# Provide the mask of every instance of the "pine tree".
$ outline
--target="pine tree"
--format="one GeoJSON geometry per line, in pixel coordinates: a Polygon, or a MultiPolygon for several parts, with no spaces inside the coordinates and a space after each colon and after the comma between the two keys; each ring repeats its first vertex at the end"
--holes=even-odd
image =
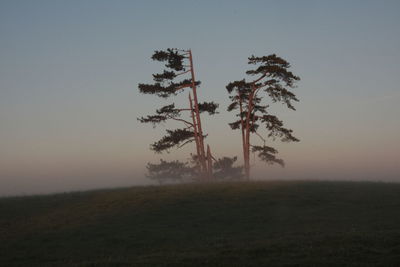
{"type": "Polygon", "coordinates": [[[176,160],[169,162],[161,159],[159,164],[148,163],[146,167],[148,171],[147,177],[160,183],[161,184],[168,180],[177,181],[181,182],[188,177],[192,177],[193,173],[193,168],[186,163],[181,162],[176,160]]]}
{"type": "Polygon", "coordinates": [[[252,81],[240,80],[229,83],[226,88],[230,96],[231,103],[228,107],[228,111],[238,111],[237,115],[238,119],[228,125],[234,130],[239,129],[241,133],[245,175],[247,179],[250,179],[250,151],[256,153],[260,159],[270,164],[276,163],[284,167],[284,161],[276,157],[278,151],[274,148],[266,145],[266,138],[259,133],[261,124],[265,127],[268,137],[274,140],[277,138],[284,142],[298,142],[299,140],[291,134],[293,131],[284,127],[283,122],[269,112],[269,105],[265,104],[267,96],[273,103],[280,102],[286,105],[288,109],[295,110],[292,101],[298,101],[294,93],[289,91],[295,87],[295,82],[301,79],[289,71],[290,65],[288,62],[274,54],[261,57],[250,56],[247,63],[255,67],[247,71],[247,75],[254,77],[252,81]],[[257,135],[262,141],[264,145],[251,145],[251,134],[257,135]]]}
{"type": "MultiPolygon", "coordinates": [[[[191,89],[188,96],[189,106],[181,108],[176,107],[174,103],[164,106],[156,110],[155,114],[139,118],[138,120],[143,123],[150,123],[154,126],[171,120],[181,122],[184,127],[177,129],[167,130],[165,136],[151,145],[151,149],[157,153],[161,153],[169,150],[174,147],[180,148],[189,143],[194,142],[196,146],[196,157],[200,175],[204,178],[211,177],[212,168],[211,161],[211,154],[209,146],[206,153],[204,141],[206,136],[203,132],[200,114],[206,112],[210,115],[215,115],[218,104],[211,102],[198,103],[197,88],[200,84],[200,81],[196,81],[191,50],[182,50],[174,48],[169,48],[164,51],[155,51],[151,58],[155,61],[164,62],[166,69],[161,73],[153,74],[154,83],[150,84],[138,84],[139,91],[144,94],[151,94],[159,97],[168,99],[182,92],[187,88],[191,89]],[[187,115],[183,116],[186,111],[187,115]]],[[[172,167],[181,166],[175,161],[171,162],[161,161],[159,168],[154,164],[148,164],[149,173],[160,172],[164,171],[169,172],[172,167]]]]}
{"type": "Polygon", "coordinates": [[[239,180],[243,178],[243,167],[241,166],[235,167],[234,164],[237,160],[237,157],[225,157],[218,159],[214,162],[213,166],[214,170],[214,175],[215,179],[222,180],[239,180]]]}

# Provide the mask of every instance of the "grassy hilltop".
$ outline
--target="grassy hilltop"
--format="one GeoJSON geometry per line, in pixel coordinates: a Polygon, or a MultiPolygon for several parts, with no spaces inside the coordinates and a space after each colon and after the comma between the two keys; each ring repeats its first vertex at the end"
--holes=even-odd
{"type": "Polygon", "coordinates": [[[252,182],[240,183],[197,184],[143,187],[28,197],[0,198],[0,266],[400,266],[400,184],[340,182],[252,182]]]}

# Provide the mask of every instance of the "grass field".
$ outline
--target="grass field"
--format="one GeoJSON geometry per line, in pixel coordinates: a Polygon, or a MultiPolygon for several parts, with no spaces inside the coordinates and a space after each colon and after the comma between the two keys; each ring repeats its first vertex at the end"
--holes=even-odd
{"type": "Polygon", "coordinates": [[[265,182],[196,184],[142,187],[40,196],[5,198],[0,198],[0,266],[400,266],[400,184],[348,182],[265,182]]]}

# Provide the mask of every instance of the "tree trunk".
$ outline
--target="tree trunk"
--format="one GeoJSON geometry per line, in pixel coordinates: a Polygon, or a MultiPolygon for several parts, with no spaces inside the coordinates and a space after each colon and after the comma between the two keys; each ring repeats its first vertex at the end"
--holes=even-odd
{"type": "Polygon", "coordinates": [[[203,175],[205,175],[205,179],[208,175],[208,170],[206,162],[206,159],[204,143],[204,138],[201,123],[200,114],[198,106],[197,92],[196,85],[192,55],[191,50],[189,50],[189,58],[190,66],[192,81],[193,99],[194,101],[194,111],[196,119],[197,130],[199,147],[199,155],[198,153],[199,160],[203,170],[203,175]]]}
{"type": "Polygon", "coordinates": [[[207,145],[207,160],[208,174],[208,178],[211,179],[212,175],[212,157],[210,147],[211,146],[207,145]]]}
{"type": "MultiPolygon", "coordinates": [[[[247,125],[248,123],[247,122],[243,120],[242,115],[240,116],[241,122],[241,126],[242,142],[243,152],[244,166],[245,176],[247,180],[249,180],[250,174],[249,166],[248,154],[248,144],[246,140],[247,140],[247,129],[248,129],[247,125]]],[[[240,114],[244,113],[243,112],[243,108],[241,100],[240,101],[240,114]]]]}
{"type": "Polygon", "coordinates": [[[244,161],[245,175],[247,180],[250,180],[250,137],[251,131],[250,116],[252,112],[254,104],[253,105],[254,94],[256,90],[256,88],[254,84],[253,85],[252,90],[249,96],[248,108],[247,111],[245,125],[245,138],[244,153],[245,157],[244,161]]]}
{"type": "Polygon", "coordinates": [[[192,99],[189,91],[189,99],[191,114],[193,124],[194,136],[196,145],[197,159],[198,163],[199,161],[199,169],[200,173],[203,173],[205,170],[202,169],[202,165],[200,162],[200,150],[199,137],[197,125],[193,107],[192,99]]]}

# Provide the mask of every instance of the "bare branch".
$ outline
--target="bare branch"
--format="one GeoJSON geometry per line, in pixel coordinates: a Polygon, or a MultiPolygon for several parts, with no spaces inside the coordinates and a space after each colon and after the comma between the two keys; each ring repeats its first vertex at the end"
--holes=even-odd
{"type": "Polygon", "coordinates": [[[265,76],[266,78],[266,74],[263,74],[261,77],[250,83],[254,84],[258,82],[264,78],[265,76]]]}
{"type": "Polygon", "coordinates": [[[266,139],[262,137],[259,133],[255,131],[254,133],[264,142],[264,146],[266,142],[266,139]]]}
{"type": "Polygon", "coordinates": [[[181,73],[176,74],[176,76],[182,75],[187,73],[191,71],[190,69],[181,73]]]}
{"type": "Polygon", "coordinates": [[[191,87],[191,84],[186,84],[188,85],[183,85],[176,88],[175,91],[177,91],[183,89],[187,87],[191,87]]]}
{"type": "Polygon", "coordinates": [[[166,116],[169,118],[176,121],[180,121],[186,124],[191,126],[192,128],[194,125],[192,123],[183,119],[176,118],[171,116],[166,116]]]}
{"type": "Polygon", "coordinates": [[[192,140],[188,140],[182,144],[177,147],[180,148],[181,148],[185,145],[194,141],[194,139],[190,139],[192,140]]]}

